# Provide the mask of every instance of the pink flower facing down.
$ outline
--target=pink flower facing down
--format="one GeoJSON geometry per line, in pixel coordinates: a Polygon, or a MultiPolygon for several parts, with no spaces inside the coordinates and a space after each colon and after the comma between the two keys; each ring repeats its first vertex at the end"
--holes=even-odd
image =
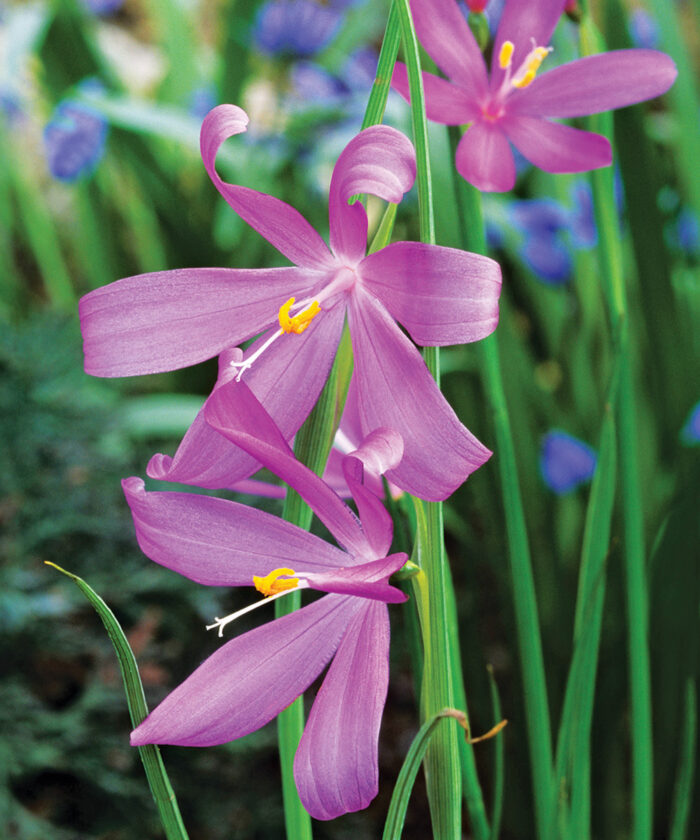
{"type": "MultiPolygon", "coordinates": [[[[205,118],[201,134],[202,157],[210,177],[230,206],[292,262],[292,267],[254,270],[212,268],[175,270],[127,278],[85,295],[80,304],[86,372],[101,376],[123,376],[168,370],[199,362],[263,332],[233,372],[244,378],[289,441],[310,411],[330,370],[347,314],[352,339],[360,416],[364,432],[383,426],[395,429],[404,439],[405,457],[388,477],[401,488],[427,499],[444,499],[490,456],[490,452],[461,424],[434,383],[417,349],[393,321],[397,318],[419,345],[443,345],[473,341],[489,335],[497,325],[500,270],[495,261],[455,249],[401,241],[366,256],[367,218],[361,202],[348,203],[352,196],[366,192],[397,203],[416,178],[413,145],[399,132],[383,125],[366,129],[349,142],[334,168],[329,195],[330,249],[296,210],[271,196],[222,181],[215,169],[216,152],[227,137],[246,131],[247,114],[235,105],[219,105],[205,118]]],[[[149,476],[213,488],[230,486],[253,473],[257,464],[208,429],[201,414],[173,459],[157,455],[149,465],[149,476]]]]}
{"type": "MultiPolygon", "coordinates": [[[[263,726],[307,689],[332,659],[332,664],[316,697],[295,758],[294,773],[301,800],[312,817],[326,819],[366,807],[378,791],[377,743],[388,682],[389,623],[386,602],[403,602],[406,596],[388,583],[388,577],[406,562],[406,554],[387,555],[392,539],[392,522],[381,501],[362,484],[364,470],[383,471],[401,459],[401,438],[389,430],[376,430],[345,463],[345,477],[358,507],[359,519],[321,479],[295,459],[282,435],[245,383],[232,382],[218,389],[207,404],[207,418],[228,437],[299,492],[343,547],[344,551],[272,515],[230,501],[178,492],[146,492],[140,478],[127,478],[123,483],[142,550],[153,560],[205,585],[254,585],[273,599],[296,587],[310,587],[331,593],[298,611],[246,633],[223,645],[178,687],[131,733],[132,745],[151,743],[206,747],[236,739],[263,726]]],[[[221,631],[238,613],[212,624],[221,631]]]]}
{"type": "MultiPolygon", "coordinates": [[[[507,0],[496,34],[490,77],[482,53],[454,0],[411,0],[411,8],[418,37],[426,50],[449,81],[424,72],[427,118],[448,125],[471,124],[456,148],[456,169],[468,181],[482,191],[509,191],[515,184],[515,164],[509,141],[535,166],[554,173],[586,171],[611,164],[611,148],[605,137],[549,121],[549,117],[567,118],[584,116],[636,103],[663,94],[672,84],[676,75],[675,65],[667,55],[653,50],[639,49],[615,51],[576,60],[536,76],[551,49],[547,44],[566,3],[562,0],[507,0]]],[[[397,64],[392,85],[408,101],[409,89],[405,65],[397,64]]]]}

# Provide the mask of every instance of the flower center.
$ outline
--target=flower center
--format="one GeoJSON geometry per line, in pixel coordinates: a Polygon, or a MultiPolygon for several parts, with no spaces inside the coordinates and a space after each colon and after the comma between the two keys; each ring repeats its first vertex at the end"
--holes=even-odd
{"type": "Polygon", "coordinates": [[[298,587],[299,583],[299,579],[295,576],[294,570],[289,568],[279,568],[272,571],[267,575],[263,577],[253,576],[253,582],[256,589],[267,597],[291,590],[298,587]],[[280,579],[283,574],[285,579],[280,579]]]}
{"type": "Polygon", "coordinates": [[[301,576],[297,576],[293,569],[287,568],[278,568],[263,577],[253,575],[254,587],[266,597],[223,618],[216,617],[214,623],[206,627],[206,629],[218,629],[218,636],[223,638],[223,630],[225,626],[240,617],[272,601],[291,593],[295,589],[309,588],[308,581],[301,576]]]}
{"type": "Polygon", "coordinates": [[[532,42],[533,46],[514,74],[512,70],[512,61],[515,48],[513,42],[507,40],[503,42],[499,55],[499,67],[507,72],[502,87],[513,87],[522,89],[530,85],[535,78],[542,63],[553,48],[536,45],[533,38],[532,42]]]}
{"type": "Polygon", "coordinates": [[[322,311],[317,300],[305,306],[295,315],[290,315],[290,310],[296,301],[293,296],[280,306],[278,314],[279,329],[274,333],[252,354],[242,361],[233,361],[229,364],[238,370],[236,381],[240,381],[243,374],[280,336],[287,334],[301,334],[306,330],[315,316],[322,311]]]}

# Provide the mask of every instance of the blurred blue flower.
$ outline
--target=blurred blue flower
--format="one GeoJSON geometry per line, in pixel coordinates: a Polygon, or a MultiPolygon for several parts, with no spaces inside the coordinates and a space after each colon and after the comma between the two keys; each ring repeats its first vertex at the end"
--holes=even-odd
{"type": "Polygon", "coordinates": [[[517,252],[528,266],[540,279],[549,284],[556,285],[564,283],[569,279],[572,269],[572,261],[564,236],[570,221],[570,214],[564,206],[553,199],[514,200],[509,206],[507,215],[511,225],[523,235],[523,239],[517,252]]]}
{"type": "Polygon", "coordinates": [[[254,42],[259,50],[269,55],[287,55],[304,57],[313,55],[327,46],[337,33],[342,22],[342,13],[328,6],[322,6],[312,0],[268,0],[259,10],[256,20],[253,33],[254,42]]]}
{"type": "Polygon", "coordinates": [[[346,89],[342,82],[318,65],[308,61],[299,61],[294,63],[290,72],[291,94],[291,105],[297,104],[305,106],[330,107],[341,104],[346,94],[346,89]]]}
{"type": "Polygon", "coordinates": [[[15,92],[8,88],[2,88],[0,91],[0,112],[9,124],[17,121],[22,114],[22,110],[21,99],[15,92]]]}
{"type": "Polygon", "coordinates": [[[591,479],[595,471],[597,459],[595,451],[585,443],[561,430],[552,430],[543,438],[540,454],[540,472],[545,485],[556,494],[566,494],[591,479]]]}
{"type": "Polygon", "coordinates": [[[683,207],[680,212],[676,224],[676,233],[678,245],[683,252],[688,255],[696,255],[700,254],[700,222],[696,213],[691,208],[683,207]]]}
{"type": "Polygon", "coordinates": [[[572,187],[571,192],[572,206],[570,212],[570,233],[572,242],[575,248],[585,250],[594,248],[597,244],[597,230],[595,222],[592,192],[589,182],[584,180],[577,180],[572,187]]]}
{"type": "Polygon", "coordinates": [[[700,401],[692,408],[681,433],[681,440],[687,445],[695,445],[700,444],[700,401]]]}
{"type": "Polygon", "coordinates": [[[82,0],[84,6],[91,12],[98,15],[107,15],[119,9],[123,4],[123,0],[82,0]]]}
{"type": "Polygon", "coordinates": [[[218,97],[216,88],[213,84],[209,83],[196,87],[190,94],[188,106],[188,110],[191,115],[196,117],[202,119],[218,104],[218,97]]]}
{"type": "Polygon", "coordinates": [[[49,171],[57,179],[71,183],[81,176],[89,174],[93,171],[103,156],[107,132],[107,124],[102,115],[89,106],[73,100],[66,100],[58,105],[51,120],[44,129],[44,143],[49,171]]]}
{"type": "Polygon", "coordinates": [[[659,43],[659,30],[658,25],[653,17],[646,10],[639,8],[635,8],[631,13],[628,20],[628,30],[633,43],[636,47],[653,49],[657,47],[659,43]]]}
{"type": "Polygon", "coordinates": [[[347,58],[340,70],[340,78],[350,91],[364,94],[368,93],[375,79],[378,62],[378,54],[372,47],[364,47],[356,50],[347,58]]]}

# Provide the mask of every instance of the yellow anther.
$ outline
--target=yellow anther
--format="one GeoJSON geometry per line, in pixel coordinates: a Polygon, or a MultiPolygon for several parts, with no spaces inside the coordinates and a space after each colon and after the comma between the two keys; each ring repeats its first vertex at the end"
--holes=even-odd
{"type": "Polygon", "coordinates": [[[309,325],[311,321],[321,310],[317,301],[315,301],[303,310],[294,316],[290,316],[289,312],[291,307],[295,302],[295,298],[293,297],[288,300],[280,307],[278,315],[279,324],[283,332],[299,334],[303,333],[309,325]]]}
{"type": "Polygon", "coordinates": [[[253,576],[253,582],[256,589],[266,597],[296,588],[299,583],[298,578],[294,577],[295,573],[293,569],[287,568],[279,568],[272,571],[264,577],[253,576]],[[292,576],[285,579],[279,579],[281,575],[292,576]]]}
{"type": "Polygon", "coordinates": [[[526,87],[531,84],[534,79],[536,75],[536,70],[529,69],[522,78],[514,80],[512,83],[514,87],[521,89],[526,87]]]}
{"type": "Polygon", "coordinates": [[[499,65],[501,69],[505,69],[510,66],[514,50],[514,46],[513,42],[506,40],[501,47],[499,55],[499,65]]]}

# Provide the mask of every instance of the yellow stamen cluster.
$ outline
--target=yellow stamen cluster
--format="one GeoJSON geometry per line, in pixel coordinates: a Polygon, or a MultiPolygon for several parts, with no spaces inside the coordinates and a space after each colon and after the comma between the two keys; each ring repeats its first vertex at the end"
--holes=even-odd
{"type": "Polygon", "coordinates": [[[524,72],[521,76],[522,69],[512,83],[514,86],[521,89],[527,87],[535,78],[536,74],[544,59],[548,54],[551,48],[539,47],[535,47],[530,54],[524,65],[524,72]]]}
{"type": "Polygon", "coordinates": [[[321,310],[317,301],[315,301],[303,310],[294,316],[290,316],[289,312],[296,299],[292,297],[281,306],[278,313],[279,325],[284,333],[290,333],[301,334],[306,330],[312,320],[321,310]]]}
{"type": "Polygon", "coordinates": [[[293,569],[287,568],[279,568],[272,571],[267,575],[263,577],[253,576],[253,582],[256,589],[266,597],[296,588],[299,583],[298,578],[294,577],[295,573],[293,569]],[[290,576],[284,579],[279,579],[281,575],[290,576]]]}

